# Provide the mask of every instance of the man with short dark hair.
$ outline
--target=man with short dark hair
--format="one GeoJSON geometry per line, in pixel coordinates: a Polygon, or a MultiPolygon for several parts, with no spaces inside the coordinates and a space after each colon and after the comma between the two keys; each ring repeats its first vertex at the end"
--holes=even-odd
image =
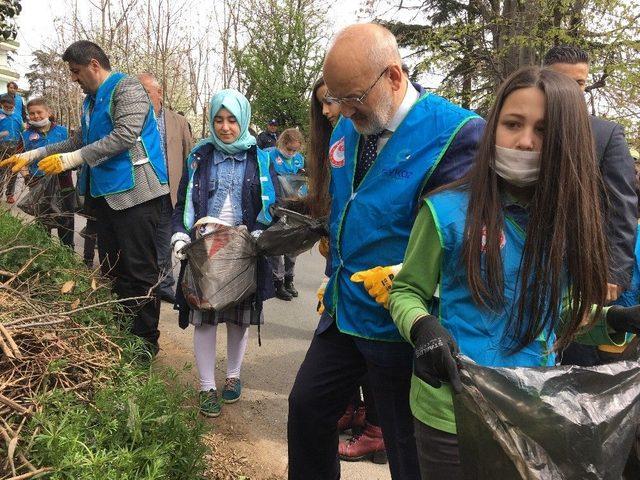
{"type": "Polygon", "coordinates": [[[151,354],[158,351],[158,337],[159,301],[154,289],[159,277],[156,248],[156,232],[160,216],[162,197],[169,193],[167,173],[158,128],[147,93],[137,79],[118,72],[112,72],[108,57],[97,44],[87,41],[74,42],[64,53],[63,60],[68,63],[72,80],[78,83],[86,94],[82,109],[81,129],[67,140],[16,155],[0,165],[13,165],[14,172],[39,159],[38,168],[46,174],[56,174],[78,167],[82,168],[76,185],[95,215],[99,255],[103,263],[103,273],[113,278],[113,290],[123,301],[127,313],[132,317],[131,332],[145,340],[151,354]]]}
{"type": "MultiPolygon", "coordinates": [[[[638,219],[637,214],[637,198],[635,182],[635,168],[621,125],[595,116],[590,116],[591,125],[595,141],[596,154],[604,185],[603,193],[606,223],[605,227],[609,243],[608,302],[614,302],[629,285],[635,261],[634,251],[638,219]]],[[[584,93],[587,86],[589,67],[589,55],[577,46],[561,45],[551,48],[546,54],[543,61],[544,66],[573,78],[584,93]]],[[[574,344],[564,354],[562,363],[594,365],[599,362],[597,353],[593,347],[574,344]]]]}
{"type": "Polygon", "coordinates": [[[260,133],[257,137],[257,147],[264,150],[268,148],[275,147],[278,137],[278,121],[275,119],[271,119],[268,123],[267,130],[260,133]]]}

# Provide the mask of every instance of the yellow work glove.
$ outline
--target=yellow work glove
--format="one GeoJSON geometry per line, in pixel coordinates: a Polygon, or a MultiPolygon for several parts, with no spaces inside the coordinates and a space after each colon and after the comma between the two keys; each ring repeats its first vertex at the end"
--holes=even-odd
{"type": "Polygon", "coordinates": [[[391,289],[395,275],[400,271],[402,264],[384,267],[380,266],[367,270],[358,272],[352,275],[350,279],[354,282],[363,282],[365,288],[370,296],[379,304],[388,309],[389,297],[389,293],[391,289]]]}
{"type": "Polygon", "coordinates": [[[12,172],[16,173],[20,171],[36,160],[43,157],[45,154],[45,148],[41,147],[36,149],[21,153],[13,155],[4,160],[0,161],[0,167],[12,167],[12,172]]]}
{"type": "Polygon", "coordinates": [[[46,157],[38,163],[38,168],[43,172],[48,175],[58,174],[62,172],[76,167],[82,164],[83,162],[79,149],[75,151],[61,154],[54,154],[46,157]]]}
{"type": "Polygon", "coordinates": [[[324,308],[323,299],[326,287],[328,282],[328,278],[325,277],[318,290],[317,291],[317,295],[318,301],[316,311],[317,309],[317,313],[321,315],[324,311],[324,308]]]}

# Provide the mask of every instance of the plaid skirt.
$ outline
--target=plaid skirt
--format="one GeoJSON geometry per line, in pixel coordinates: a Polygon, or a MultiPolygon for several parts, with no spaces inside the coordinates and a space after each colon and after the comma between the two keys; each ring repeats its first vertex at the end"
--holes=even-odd
{"type": "Polygon", "coordinates": [[[191,310],[189,319],[191,324],[195,326],[199,326],[203,324],[216,325],[220,323],[231,323],[242,327],[246,327],[252,325],[260,325],[264,323],[264,319],[262,309],[256,309],[255,297],[252,295],[235,306],[221,311],[199,311],[191,310]]]}

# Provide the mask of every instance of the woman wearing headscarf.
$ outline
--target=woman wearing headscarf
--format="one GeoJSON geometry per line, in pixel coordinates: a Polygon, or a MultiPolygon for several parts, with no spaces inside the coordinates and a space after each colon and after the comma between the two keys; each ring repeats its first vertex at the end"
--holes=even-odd
{"type": "MultiPolygon", "coordinates": [[[[172,247],[177,259],[185,260],[183,248],[195,239],[195,227],[199,219],[212,216],[217,221],[234,226],[245,225],[249,232],[260,232],[272,222],[268,207],[276,201],[275,186],[275,172],[266,153],[256,147],[256,140],[249,132],[251,108],[246,98],[236,90],[228,89],[215,93],[210,102],[209,118],[211,135],[197,144],[187,159],[178,191],[178,200],[172,217],[173,227],[172,247]]],[[[232,307],[221,311],[197,311],[189,308],[182,290],[181,282],[186,262],[182,262],[175,307],[179,312],[180,327],[185,328],[190,322],[194,327],[194,352],[200,379],[200,411],[204,416],[217,417],[221,412],[222,404],[236,402],[241,396],[240,370],[247,344],[249,325],[259,325],[263,323],[262,302],[273,296],[272,272],[265,258],[258,256],[256,293],[232,307]],[[215,379],[216,341],[218,323],[227,323],[227,376],[222,394],[218,396],[215,379]]]]}

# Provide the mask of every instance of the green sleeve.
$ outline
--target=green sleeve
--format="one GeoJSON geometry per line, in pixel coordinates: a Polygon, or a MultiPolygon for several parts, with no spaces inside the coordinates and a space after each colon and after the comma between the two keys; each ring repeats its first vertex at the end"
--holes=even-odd
{"type": "MultiPolygon", "coordinates": [[[[596,320],[590,329],[577,335],[576,336],[575,341],[582,344],[595,346],[600,345],[606,345],[623,346],[630,341],[633,336],[622,332],[614,332],[608,325],[606,318],[609,307],[604,307],[601,312],[600,316],[596,320]]],[[[592,308],[591,315],[595,315],[596,311],[596,307],[595,304],[592,308]]]]}
{"type": "Polygon", "coordinates": [[[439,281],[441,265],[442,247],[434,218],[429,207],[425,203],[419,212],[411,233],[402,268],[399,273],[395,276],[390,296],[390,312],[402,336],[410,343],[410,330],[417,318],[429,314],[428,305],[433,296],[439,281]]]}

